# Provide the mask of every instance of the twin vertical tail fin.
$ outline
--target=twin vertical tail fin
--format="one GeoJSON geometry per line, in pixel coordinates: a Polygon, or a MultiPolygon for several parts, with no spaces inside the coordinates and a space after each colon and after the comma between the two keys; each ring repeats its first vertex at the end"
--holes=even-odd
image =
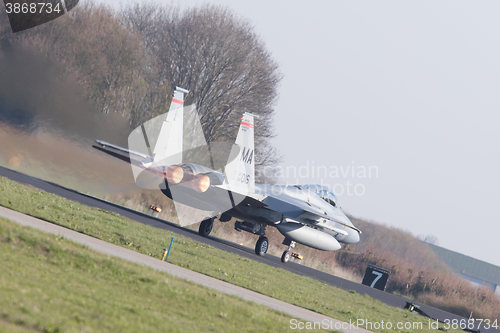
{"type": "Polygon", "coordinates": [[[253,193],[255,190],[255,162],[254,139],[254,115],[248,113],[244,113],[241,119],[241,121],[235,144],[232,148],[225,170],[225,184],[229,190],[242,194],[253,193]]]}
{"type": "Polygon", "coordinates": [[[190,91],[176,86],[168,114],[162,125],[153,153],[154,159],[154,164],[168,158],[168,164],[177,164],[182,163],[183,141],[183,120],[184,116],[183,111],[184,95],[190,91]]]}

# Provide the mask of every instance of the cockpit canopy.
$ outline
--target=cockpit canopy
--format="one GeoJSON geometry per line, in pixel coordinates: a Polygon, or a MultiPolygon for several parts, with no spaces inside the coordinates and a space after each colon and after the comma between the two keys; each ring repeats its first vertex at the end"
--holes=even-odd
{"type": "Polygon", "coordinates": [[[337,206],[337,199],[334,193],[328,187],[324,186],[314,185],[310,185],[312,186],[307,186],[310,190],[314,190],[314,193],[320,197],[325,201],[331,205],[335,207],[337,206]]]}
{"type": "Polygon", "coordinates": [[[318,192],[317,192],[320,197],[328,203],[333,206],[336,207],[337,203],[337,199],[334,194],[333,192],[328,189],[324,189],[318,192]]]}

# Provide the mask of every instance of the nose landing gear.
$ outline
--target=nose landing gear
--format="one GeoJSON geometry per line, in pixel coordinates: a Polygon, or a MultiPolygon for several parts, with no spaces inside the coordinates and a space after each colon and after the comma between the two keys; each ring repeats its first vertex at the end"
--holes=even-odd
{"type": "Polygon", "coordinates": [[[281,261],[284,263],[288,262],[291,259],[289,258],[294,258],[299,260],[303,259],[303,256],[299,254],[292,252],[291,253],[291,249],[295,247],[296,243],[295,241],[292,241],[286,238],[285,239],[283,242],[284,245],[288,245],[288,249],[284,251],[281,257],[281,261]]]}

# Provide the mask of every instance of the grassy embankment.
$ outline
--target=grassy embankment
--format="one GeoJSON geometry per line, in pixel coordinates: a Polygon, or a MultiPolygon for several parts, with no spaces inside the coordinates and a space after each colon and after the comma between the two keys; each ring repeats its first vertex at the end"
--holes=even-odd
{"type": "MultiPolygon", "coordinates": [[[[309,278],[293,274],[282,269],[272,268],[266,265],[198,243],[182,236],[176,236],[169,262],[173,263],[278,299],[345,321],[361,319],[373,322],[409,323],[413,326],[422,321],[422,329],[411,330],[414,332],[428,332],[428,320],[406,310],[391,307],[369,297],[341,290],[309,278]]],[[[159,258],[163,248],[167,246],[173,233],[131,221],[116,214],[78,204],[48,193],[4,179],[0,177],[0,205],[58,224],[103,240],[159,258]]],[[[209,311],[212,307],[209,301],[201,311],[209,311]]],[[[17,290],[18,296],[23,295],[22,290],[17,290]]],[[[117,282],[126,277],[118,276],[117,282]]],[[[394,330],[376,330],[382,332],[394,330]]],[[[140,296],[146,300],[147,296],[140,296]]]]}
{"type": "Polygon", "coordinates": [[[289,331],[291,317],[256,304],[203,287],[149,268],[94,252],[82,246],[55,235],[47,234],[0,218],[0,260],[2,266],[0,276],[0,332],[211,332],[285,332],[289,331]]]}
{"type": "MultiPolygon", "coordinates": [[[[356,218],[351,216],[353,223],[363,231],[361,242],[344,246],[344,249],[333,253],[317,250],[298,244],[295,251],[305,256],[301,264],[359,283],[368,264],[374,264],[390,270],[391,274],[385,290],[387,291],[467,318],[472,311],[476,318],[500,321],[500,297],[487,287],[477,288],[454,272],[440,260],[428,246],[409,232],[356,218]]],[[[234,229],[234,223],[226,223],[216,222],[212,234],[216,236],[251,248],[255,246],[258,236],[243,232],[238,233],[234,229]]],[[[107,199],[137,210],[145,209],[148,203],[160,201],[143,193],[126,192],[107,199]]],[[[284,238],[275,228],[268,228],[267,233],[270,242],[269,253],[280,257],[284,247],[281,243],[284,238]]],[[[164,204],[165,210],[161,216],[169,221],[173,218],[171,205],[164,204]]],[[[197,231],[198,223],[188,227],[197,231]]]]}

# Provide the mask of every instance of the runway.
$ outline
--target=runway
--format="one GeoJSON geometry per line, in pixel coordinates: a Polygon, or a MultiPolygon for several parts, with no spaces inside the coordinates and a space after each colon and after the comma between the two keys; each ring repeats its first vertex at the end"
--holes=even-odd
{"type": "MultiPolygon", "coordinates": [[[[291,262],[284,264],[281,262],[280,258],[270,255],[262,257],[255,255],[253,250],[225,240],[214,237],[207,238],[200,236],[197,232],[183,228],[177,225],[103,200],[51,183],[20,173],[1,167],[0,168],[0,176],[5,177],[17,182],[31,185],[40,189],[83,204],[92,207],[94,207],[113,212],[138,222],[174,232],[190,238],[198,242],[207,244],[222,250],[240,255],[244,257],[264,263],[273,267],[279,267],[301,275],[310,277],[322,282],[347,290],[353,290],[360,294],[366,294],[387,304],[394,307],[403,308],[410,300],[356,283],[295,263],[291,262]]],[[[421,310],[429,316],[442,322],[446,319],[451,320],[463,320],[468,319],[416,302],[412,303],[419,305],[421,310]]],[[[481,326],[481,332],[496,332],[500,333],[500,330],[492,329],[486,329],[481,326]]]]}

